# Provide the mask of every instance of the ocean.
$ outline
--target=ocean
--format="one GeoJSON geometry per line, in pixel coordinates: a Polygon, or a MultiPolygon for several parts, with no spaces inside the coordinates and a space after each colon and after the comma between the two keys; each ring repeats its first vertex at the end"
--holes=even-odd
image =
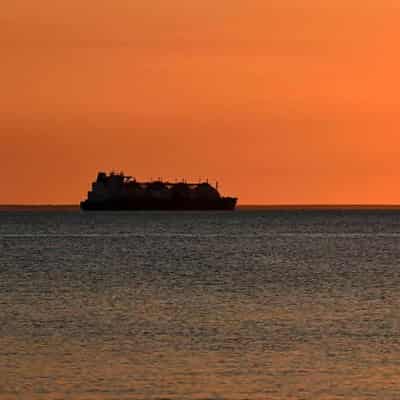
{"type": "Polygon", "coordinates": [[[230,212],[138,212],[82,213],[76,210],[0,211],[0,400],[54,400],[58,399],[85,400],[150,400],[355,399],[400,399],[400,211],[380,209],[348,210],[252,209],[230,212]]]}

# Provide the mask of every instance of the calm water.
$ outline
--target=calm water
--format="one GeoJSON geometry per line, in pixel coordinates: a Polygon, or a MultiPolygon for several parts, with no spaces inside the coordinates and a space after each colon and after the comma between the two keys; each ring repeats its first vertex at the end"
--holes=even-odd
{"type": "Polygon", "coordinates": [[[241,211],[233,213],[112,213],[84,214],[77,212],[0,212],[0,400],[29,399],[76,399],[80,400],[145,399],[171,400],[200,399],[400,399],[400,212],[382,211],[241,211]]]}

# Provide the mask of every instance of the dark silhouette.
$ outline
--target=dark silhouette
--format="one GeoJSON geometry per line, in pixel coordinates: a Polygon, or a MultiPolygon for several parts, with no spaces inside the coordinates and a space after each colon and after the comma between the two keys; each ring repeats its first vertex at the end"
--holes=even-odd
{"type": "Polygon", "coordinates": [[[92,190],[88,192],[88,198],[80,203],[82,210],[234,210],[237,202],[237,198],[231,197],[222,197],[216,188],[209,184],[208,182],[188,183],[184,181],[177,183],[166,182],[159,180],[147,182],[139,182],[129,176],[125,176],[122,172],[118,174],[112,173],[108,175],[103,172],[99,172],[96,180],[92,185],[92,190]]]}

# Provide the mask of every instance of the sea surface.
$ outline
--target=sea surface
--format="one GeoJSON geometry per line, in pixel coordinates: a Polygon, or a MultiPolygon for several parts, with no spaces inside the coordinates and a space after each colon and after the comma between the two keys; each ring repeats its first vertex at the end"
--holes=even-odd
{"type": "Polygon", "coordinates": [[[150,399],[154,400],[351,399],[400,399],[400,210],[260,210],[254,209],[231,212],[148,212],[82,213],[77,210],[55,210],[48,211],[0,211],[0,400],[39,399],[103,400],[150,399]]]}

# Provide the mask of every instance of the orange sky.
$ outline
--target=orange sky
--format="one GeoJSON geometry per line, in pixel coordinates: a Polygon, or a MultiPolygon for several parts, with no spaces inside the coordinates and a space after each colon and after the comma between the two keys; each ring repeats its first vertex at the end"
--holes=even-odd
{"type": "Polygon", "coordinates": [[[98,170],[120,169],[141,179],[154,177],[195,179],[201,176],[219,180],[224,193],[239,196],[241,204],[312,203],[400,203],[400,133],[400,56],[398,50],[400,31],[400,3],[393,0],[224,0],[217,1],[163,0],[144,1],[129,0],[15,0],[3,3],[0,18],[0,165],[2,173],[1,203],[76,203],[83,198],[98,170]]]}

